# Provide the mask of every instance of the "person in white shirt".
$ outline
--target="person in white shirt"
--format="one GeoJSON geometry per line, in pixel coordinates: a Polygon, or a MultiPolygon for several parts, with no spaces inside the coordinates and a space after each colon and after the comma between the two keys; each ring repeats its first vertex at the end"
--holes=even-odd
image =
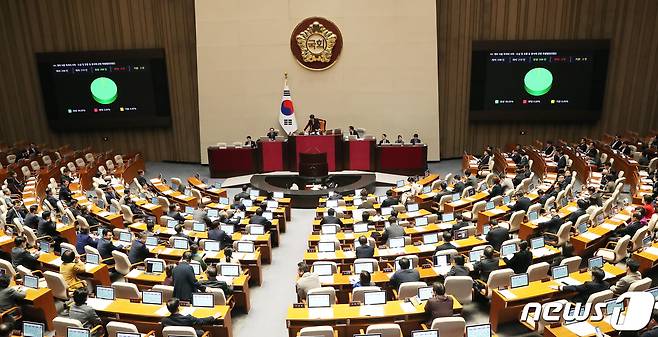
{"type": "Polygon", "coordinates": [[[322,287],[318,275],[314,273],[310,272],[310,266],[303,262],[299,262],[298,265],[298,275],[299,277],[296,283],[296,287],[297,293],[299,299],[306,299],[307,293],[311,289],[322,287]]]}

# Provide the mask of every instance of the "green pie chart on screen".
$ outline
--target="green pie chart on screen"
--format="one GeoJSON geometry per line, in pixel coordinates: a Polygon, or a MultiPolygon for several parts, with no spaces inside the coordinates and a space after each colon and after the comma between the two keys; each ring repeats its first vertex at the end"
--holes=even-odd
{"type": "Polygon", "coordinates": [[[116,83],[112,79],[105,77],[100,77],[93,80],[90,86],[90,89],[94,100],[101,104],[111,104],[117,99],[118,95],[118,89],[116,83]]]}
{"type": "Polygon", "coordinates": [[[539,67],[538,68],[534,68],[527,72],[524,78],[524,87],[527,93],[534,96],[540,96],[545,94],[551,89],[553,81],[553,75],[548,69],[539,67]]]}

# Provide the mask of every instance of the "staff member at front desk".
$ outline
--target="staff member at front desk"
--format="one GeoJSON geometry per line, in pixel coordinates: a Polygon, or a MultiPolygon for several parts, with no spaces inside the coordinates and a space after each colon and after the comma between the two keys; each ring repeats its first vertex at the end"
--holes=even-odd
{"type": "Polygon", "coordinates": [[[592,294],[609,289],[608,283],[604,281],[605,276],[605,272],[599,268],[593,268],[591,272],[592,277],[592,281],[587,281],[581,285],[573,286],[551,286],[551,288],[562,291],[569,292],[574,292],[578,293],[573,297],[573,303],[585,303],[592,294]]]}
{"type": "Polygon", "coordinates": [[[319,132],[320,128],[320,124],[319,119],[317,119],[312,113],[309,117],[309,122],[308,120],[307,124],[303,130],[304,131],[306,132],[308,128],[308,131],[310,134],[319,132]]]}

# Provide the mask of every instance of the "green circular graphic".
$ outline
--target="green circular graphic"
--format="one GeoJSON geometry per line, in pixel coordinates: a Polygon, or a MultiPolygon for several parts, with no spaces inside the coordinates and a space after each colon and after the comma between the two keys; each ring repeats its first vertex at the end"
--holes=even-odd
{"type": "Polygon", "coordinates": [[[116,83],[112,79],[105,77],[99,77],[92,81],[90,88],[94,100],[101,104],[110,104],[114,102],[118,96],[118,91],[116,83]]]}
{"type": "Polygon", "coordinates": [[[551,72],[547,69],[543,68],[534,68],[527,72],[524,78],[524,86],[527,93],[534,96],[540,96],[545,94],[551,89],[553,81],[553,76],[551,72]]]}

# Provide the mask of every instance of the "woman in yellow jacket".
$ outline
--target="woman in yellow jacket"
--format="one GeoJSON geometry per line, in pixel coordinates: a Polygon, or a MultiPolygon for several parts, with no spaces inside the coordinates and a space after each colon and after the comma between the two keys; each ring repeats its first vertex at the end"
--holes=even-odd
{"type": "Polygon", "coordinates": [[[60,267],[60,273],[64,279],[67,287],[71,290],[73,290],[86,287],[86,282],[78,277],[78,275],[85,272],[85,264],[79,260],[79,256],[76,256],[74,252],[70,250],[66,250],[61,256],[62,263],[60,267]]]}

